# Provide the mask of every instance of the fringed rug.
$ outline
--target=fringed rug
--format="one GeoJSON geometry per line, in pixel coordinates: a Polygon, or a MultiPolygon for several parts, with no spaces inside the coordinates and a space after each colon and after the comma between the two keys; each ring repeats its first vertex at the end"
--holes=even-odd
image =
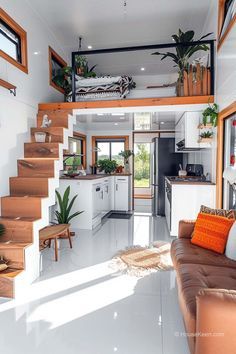
{"type": "Polygon", "coordinates": [[[173,265],[171,260],[170,251],[170,243],[159,241],[153,243],[152,247],[145,247],[135,246],[119,252],[112,260],[111,265],[112,268],[123,273],[139,277],[142,277],[154,272],[161,270],[169,270],[173,269],[173,265]]]}

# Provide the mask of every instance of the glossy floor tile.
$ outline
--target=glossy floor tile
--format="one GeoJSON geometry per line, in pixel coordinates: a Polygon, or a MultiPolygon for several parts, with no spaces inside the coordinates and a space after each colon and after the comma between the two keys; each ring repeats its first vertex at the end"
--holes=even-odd
{"type": "Polygon", "coordinates": [[[31,287],[24,298],[14,301],[1,299],[0,304],[0,320],[1,324],[0,339],[1,354],[111,354],[115,353],[126,354],[189,354],[186,339],[178,335],[185,330],[178,304],[176,284],[174,271],[157,272],[142,278],[133,277],[116,272],[110,265],[111,258],[120,250],[133,245],[148,245],[156,240],[162,240],[171,241],[167,229],[165,219],[146,215],[135,215],[129,220],[106,219],[103,225],[94,231],[76,230],[77,235],[73,239],[73,250],[69,249],[68,240],[60,240],[59,262],[53,262],[53,249],[46,249],[42,254],[42,272],[40,278],[31,287]]]}

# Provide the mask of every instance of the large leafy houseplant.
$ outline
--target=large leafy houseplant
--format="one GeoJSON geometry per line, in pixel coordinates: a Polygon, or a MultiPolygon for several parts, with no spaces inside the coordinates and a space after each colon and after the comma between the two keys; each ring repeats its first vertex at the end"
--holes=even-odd
{"type": "MultiPolygon", "coordinates": [[[[191,46],[185,44],[190,43],[195,41],[194,37],[195,31],[191,30],[183,32],[180,28],[178,34],[172,34],[172,38],[177,45],[174,53],[170,52],[163,53],[159,52],[151,53],[154,55],[162,56],[161,60],[165,60],[166,58],[170,58],[174,63],[174,67],[178,68],[179,79],[183,82],[183,77],[184,71],[188,71],[190,65],[189,61],[192,56],[199,51],[208,51],[209,49],[208,45],[204,44],[194,44],[191,46]]],[[[198,41],[205,39],[213,33],[208,33],[201,37],[198,41]]]]}
{"type": "Polygon", "coordinates": [[[55,211],[55,213],[58,224],[69,224],[70,221],[74,218],[82,213],[83,213],[83,211],[79,211],[72,214],[70,214],[74,203],[78,195],[76,195],[70,200],[70,186],[68,186],[63,195],[63,197],[57,190],[56,193],[57,198],[59,205],[59,211],[55,211]]]}
{"type": "Polygon", "coordinates": [[[75,57],[75,62],[76,70],[78,75],[83,77],[85,78],[96,77],[96,72],[95,74],[94,70],[97,65],[95,65],[90,68],[89,67],[87,59],[85,56],[81,56],[79,55],[75,57]]]}
{"type": "Polygon", "coordinates": [[[206,126],[208,122],[209,123],[213,125],[213,127],[215,127],[217,126],[218,118],[218,110],[219,108],[217,104],[215,103],[211,105],[209,104],[207,108],[203,111],[202,116],[203,114],[203,125],[206,126]]]}
{"type": "Polygon", "coordinates": [[[66,98],[71,91],[72,89],[71,79],[72,77],[72,69],[70,66],[66,66],[66,67],[58,69],[56,74],[52,79],[55,84],[63,89],[65,94],[65,96],[66,98]]]}
{"type": "Polygon", "coordinates": [[[117,162],[114,160],[105,159],[101,159],[97,162],[97,166],[99,167],[100,172],[104,171],[106,174],[110,174],[115,171],[118,166],[117,162]]]}

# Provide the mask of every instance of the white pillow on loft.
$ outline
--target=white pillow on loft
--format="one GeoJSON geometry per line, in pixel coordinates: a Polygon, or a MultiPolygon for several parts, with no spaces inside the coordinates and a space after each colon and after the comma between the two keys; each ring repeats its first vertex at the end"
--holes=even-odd
{"type": "Polygon", "coordinates": [[[79,81],[76,81],[76,87],[84,87],[97,86],[108,85],[116,83],[118,83],[121,78],[121,76],[109,76],[90,78],[82,78],[77,75],[76,74],[76,79],[79,81]]]}
{"type": "Polygon", "coordinates": [[[229,232],[228,238],[227,240],[225,254],[227,258],[231,259],[236,261],[236,221],[235,221],[229,232]]]}

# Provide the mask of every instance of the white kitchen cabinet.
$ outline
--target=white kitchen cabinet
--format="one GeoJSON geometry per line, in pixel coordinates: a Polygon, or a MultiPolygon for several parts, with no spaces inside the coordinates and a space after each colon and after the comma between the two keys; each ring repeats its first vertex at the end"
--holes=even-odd
{"type": "Polygon", "coordinates": [[[182,152],[177,149],[177,144],[182,141],[186,142],[185,143],[185,149],[197,149],[201,147],[199,143],[199,129],[198,127],[201,120],[202,114],[201,112],[185,112],[182,116],[177,123],[175,127],[175,146],[176,152],[182,152]]]}
{"type": "Polygon", "coordinates": [[[130,182],[129,184],[130,178],[127,176],[117,177],[116,175],[115,180],[115,191],[114,206],[114,210],[119,211],[128,211],[130,208],[129,209],[130,189],[130,182]]]}

